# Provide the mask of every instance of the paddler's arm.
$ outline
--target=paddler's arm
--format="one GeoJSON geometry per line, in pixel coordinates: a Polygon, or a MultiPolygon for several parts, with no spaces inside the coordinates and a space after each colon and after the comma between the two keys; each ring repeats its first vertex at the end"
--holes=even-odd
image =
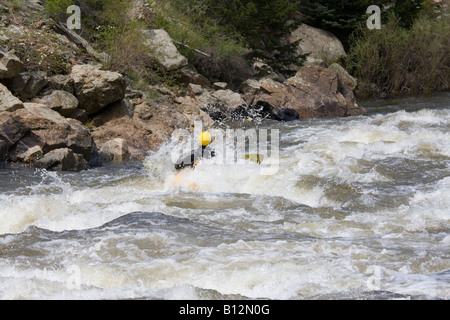
{"type": "Polygon", "coordinates": [[[203,153],[201,149],[197,149],[199,150],[192,150],[190,155],[186,156],[175,163],[175,169],[179,170],[184,168],[187,167],[193,167],[197,160],[201,159],[203,155],[203,153]]]}

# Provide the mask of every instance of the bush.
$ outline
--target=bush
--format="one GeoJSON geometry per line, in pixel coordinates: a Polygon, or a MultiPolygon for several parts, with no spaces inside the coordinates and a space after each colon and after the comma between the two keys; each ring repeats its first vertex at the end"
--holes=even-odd
{"type": "Polygon", "coordinates": [[[291,44],[286,43],[285,38],[297,25],[295,17],[298,1],[284,0],[235,0],[220,2],[209,0],[174,0],[170,1],[154,0],[157,16],[157,26],[165,29],[175,41],[184,44],[179,48],[197,68],[203,70],[203,74],[213,80],[230,81],[236,81],[250,70],[249,64],[260,58],[275,71],[288,75],[292,74],[291,66],[301,66],[305,58],[304,56],[299,56],[296,51],[297,43],[291,44]],[[198,55],[195,49],[208,53],[210,57],[198,55]],[[244,73],[234,68],[245,66],[244,73]],[[193,49],[189,50],[183,49],[183,45],[193,49]]]}
{"type": "Polygon", "coordinates": [[[62,22],[68,19],[67,11],[67,8],[70,6],[75,4],[73,0],[46,0],[44,6],[45,13],[48,17],[53,19],[58,22],[62,22]]]}
{"type": "Polygon", "coordinates": [[[438,17],[426,15],[420,15],[408,30],[400,26],[398,17],[392,13],[387,24],[380,30],[369,30],[361,26],[360,32],[361,37],[355,39],[348,56],[347,67],[353,75],[359,79],[358,95],[366,98],[378,95],[393,95],[401,93],[411,93],[449,90],[450,76],[450,19],[449,14],[443,14],[438,17]]]}

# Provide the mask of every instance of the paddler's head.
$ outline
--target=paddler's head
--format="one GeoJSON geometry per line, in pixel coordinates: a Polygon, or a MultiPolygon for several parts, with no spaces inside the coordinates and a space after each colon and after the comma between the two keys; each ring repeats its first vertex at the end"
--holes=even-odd
{"type": "Polygon", "coordinates": [[[208,146],[211,142],[211,134],[208,132],[202,132],[200,136],[200,144],[204,147],[208,146]]]}

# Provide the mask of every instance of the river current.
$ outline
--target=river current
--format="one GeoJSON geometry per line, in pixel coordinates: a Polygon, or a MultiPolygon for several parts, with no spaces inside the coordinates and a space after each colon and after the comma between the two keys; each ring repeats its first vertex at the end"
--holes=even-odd
{"type": "Polygon", "coordinates": [[[279,169],[275,174],[261,175],[257,164],[246,165],[202,163],[184,177],[186,185],[195,184],[196,190],[172,184],[176,174],[170,154],[173,147],[169,143],[147,157],[148,166],[135,162],[107,166],[78,173],[66,173],[0,166],[0,299],[362,299],[450,299],[450,95],[447,93],[365,103],[370,113],[366,116],[289,122],[262,122],[257,128],[279,129],[279,169]]]}

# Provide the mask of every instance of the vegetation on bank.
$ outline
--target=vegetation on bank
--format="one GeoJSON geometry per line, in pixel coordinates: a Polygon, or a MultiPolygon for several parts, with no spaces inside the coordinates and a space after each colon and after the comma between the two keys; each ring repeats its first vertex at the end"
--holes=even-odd
{"type": "MultiPolygon", "coordinates": [[[[237,88],[242,81],[257,76],[256,61],[264,62],[263,66],[288,77],[304,63],[305,57],[296,52],[297,43],[288,43],[285,38],[302,22],[332,32],[341,40],[348,54],[347,60],[340,62],[360,82],[357,91],[359,98],[366,98],[427,91],[443,91],[449,89],[450,76],[449,49],[450,29],[449,12],[439,5],[445,1],[423,0],[380,0],[376,2],[382,9],[382,29],[369,30],[366,26],[367,14],[366,9],[374,1],[366,0],[231,0],[219,2],[214,0],[155,0],[147,2],[155,14],[150,18],[138,21],[130,19],[128,14],[131,4],[129,0],[44,0],[45,16],[63,22],[67,19],[67,6],[75,4],[81,7],[83,27],[80,34],[99,50],[106,52],[111,58],[105,63],[105,68],[126,74],[139,84],[160,83],[175,85],[175,74],[162,70],[152,59],[148,47],[143,44],[140,29],[163,28],[169,33],[180,51],[199,72],[211,80],[228,82],[232,88],[237,88]]],[[[27,38],[11,45],[23,61],[33,69],[40,69],[52,73],[67,72],[68,65],[61,62],[61,57],[68,54],[62,47],[54,54],[45,55],[45,48],[57,39],[46,38],[37,32],[28,32],[27,38]]],[[[12,12],[20,10],[24,0],[5,0],[12,12]]]]}
{"type": "Polygon", "coordinates": [[[370,30],[366,28],[359,28],[359,35],[354,37],[349,54],[346,68],[359,80],[358,95],[362,98],[370,98],[374,97],[423,92],[444,91],[449,90],[450,76],[450,15],[442,15],[438,18],[428,14],[421,14],[412,24],[409,28],[403,28],[397,15],[390,15],[389,19],[381,30],[370,30]]]}
{"type": "Polygon", "coordinates": [[[111,56],[109,68],[115,71],[137,73],[145,77],[154,79],[161,75],[156,66],[151,64],[145,51],[149,49],[140,44],[140,29],[163,28],[168,32],[179,48],[180,52],[197,68],[199,72],[213,81],[224,81],[236,88],[245,80],[255,75],[251,64],[258,60],[263,61],[271,70],[288,76],[295,72],[295,67],[301,66],[305,58],[296,52],[297,43],[288,43],[284,38],[299,25],[300,21],[293,18],[297,12],[297,1],[283,0],[235,0],[223,3],[210,0],[174,0],[170,1],[156,0],[148,3],[156,14],[152,21],[140,22],[129,20],[127,14],[131,1],[123,0],[46,0],[45,5],[46,15],[58,21],[63,21],[68,18],[65,9],[72,4],[80,5],[83,17],[83,36],[96,44],[98,48],[111,56]]]}

